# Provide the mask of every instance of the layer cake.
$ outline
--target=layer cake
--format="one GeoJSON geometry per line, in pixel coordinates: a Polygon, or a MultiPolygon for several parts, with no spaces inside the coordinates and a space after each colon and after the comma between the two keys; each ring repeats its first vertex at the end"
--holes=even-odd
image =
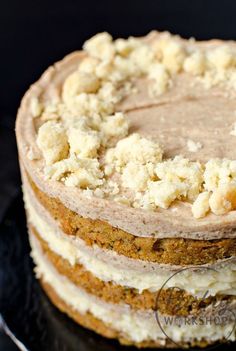
{"type": "Polygon", "coordinates": [[[109,338],[116,338],[123,344],[145,347],[203,347],[220,342],[235,340],[236,250],[236,53],[236,42],[186,40],[168,33],[153,31],[143,38],[114,39],[107,33],[97,34],[85,43],[82,51],[74,52],[48,69],[24,96],[17,117],[16,130],[29,234],[36,275],[53,304],[81,325],[109,338]]]}

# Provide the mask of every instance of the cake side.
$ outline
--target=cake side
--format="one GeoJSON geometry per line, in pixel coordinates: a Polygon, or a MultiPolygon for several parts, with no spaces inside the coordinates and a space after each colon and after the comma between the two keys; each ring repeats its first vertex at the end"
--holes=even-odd
{"type": "MultiPolygon", "coordinates": [[[[97,245],[88,246],[85,241],[62,232],[59,221],[52,217],[46,208],[44,208],[35,195],[26,180],[24,184],[25,201],[29,224],[33,258],[37,265],[36,271],[38,277],[40,277],[47,292],[57,306],[81,324],[106,336],[118,338],[122,343],[135,344],[140,347],[169,346],[176,347],[175,343],[182,346],[205,345],[213,343],[220,339],[229,338],[234,341],[232,313],[235,309],[235,293],[234,258],[218,261],[209,266],[210,270],[204,269],[204,265],[195,266],[190,263],[186,266],[166,264],[156,264],[143,260],[131,259],[121,255],[113,254],[113,250],[100,249],[97,245]],[[116,309],[123,305],[125,309],[124,318],[127,319],[127,309],[131,309],[130,324],[132,330],[133,323],[143,325],[143,320],[148,321],[148,326],[143,334],[138,328],[134,333],[128,330],[126,324],[118,326],[113,324],[102,317],[104,313],[97,315],[95,310],[89,305],[85,304],[87,312],[81,311],[81,301],[76,293],[67,298],[60,294],[62,287],[58,286],[47,272],[48,266],[52,268],[54,273],[63,280],[65,288],[72,283],[73,291],[76,287],[86,294],[94,296],[103,304],[111,303],[111,307],[105,305],[106,316],[114,316],[108,308],[116,309]],[[178,310],[178,318],[205,318],[218,319],[223,308],[229,315],[221,326],[210,325],[205,337],[206,326],[200,328],[190,328],[187,333],[182,327],[180,335],[171,325],[171,331],[163,321],[164,328],[169,338],[173,339],[172,344],[158,327],[155,317],[157,305],[159,314],[163,319],[167,316],[176,317],[176,309],[181,299],[181,306],[178,310]],[[173,274],[185,268],[190,268],[189,274],[183,272],[178,274],[175,279],[171,279],[170,286],[166,282],[173,274]],[[77,304],[72,300],[77,297],[77,304]],[[175,330],[175,336],[171,335],[175,330]],[[143,311],[144,315],[139,315],[143,311]],[[44,264],[42,269],[42,260],[44,264]],[[137,311],[138,315],[134,315],[137,311]]],[[[119,308],[119,315],[123,313],[119,308]]]]}
{"type": "MultiPolygon", "coordinates": [[[[113,250],[100,249],[96,244],[89,246],[84,241],[73,236],[65,235],[57,224],[42,208],[38,217],[35,207],[26,195],[25,200],[30,222],[33,227],[44,241],[46,241],[51,249],[73,265],[79,260],[86,269],[105,281],[114,281],[119,284],[135,288],[140,292],[146,289],[152,291],[156,291],[162,287],[169,277],[183,268],[191,267],[192,269],[176,276],[170,283],[184,289],[195,294],[203,295],[207,288],[213,296],[221,291],[221,282],[223,277],[227,277],[222,292],[230,293],[234,294],[235,280],[235,257],[217,261],[213,264],[201,265],[173,265],[161,263],[162,264],[129,258],[123,255],[119,255],[113,250]],[[217,270],[213,275],[211,269],[217,270]],[[190,286],[184,286],[188,282],[190,286]],[[106,268],[110,265],[110,269],[106,268]],[[201,279],[202,283],[198,281],[201,279]]],[[[38,203],[37,209],[41,209],[38,203]]]]}
{"type": "MultiPolygon", "coordinates": [[[[96,243],[99,247],[113,250],[119,254],[122,254],[128,257],[154,262],[176,265],[181,264],[181,265],[190,264],[194,265],[212,263],[217,261],[235,256],[235,239],[224,238],[220,240],[220,236],[214,240],[197,240],[191,239],[185,235],[185,239],[181,238],[172,238],[171,234],[166,238],[161,239],[136,236],[111,226],[107,223],[84,218],[65,207],[59,200],[49,197],[44,193],[38,189],[36,185],[28,179],[28,188],[32,187],[33,191],[32,196],[36,196],[40,203],[49,211],[53,218],[57,219],[62,229],[66,234],[75,236],[81,238],[89,245],[96,243]],[[186,249],[188,253],[186,256],[186,249]]],[[[229,233],[226,234],[230,237],[229,233]]]]}
{"type": "MultiPolygon", "coordinates": [[[[82,324],[108,337],[116,337],[122,342],[130,343],[145,347],[150,345],[155,346],[168,344],[167,340],[162,331],[157,325],[154,312],[129,310],[126,305],[118,304],[109,304],[101,301],[86,293],[67,280],[65,276],[58,274],[54,267],[50,265],[42,255],[33,238],[31,238],[31,244],[33,248],[32,254],[37,265],[37,276],[43,278],[44,284],[46,291],[59,308],[74,318],[77,316],[77,321],[82,324]],[[92,315],[92,320],[98,321],[95,326],[91,323],[91,314],[84,315],[89,310],[92,315]],[[104,331],[107,329],[114,331],[110,335],[104,331]],[[62,300],[63,304],[58,304],[58,300],[62,300]],[[143,329],[143,323],[145,320],[145,329],[143,329]],[[81,314],[86,317],[80,318],[81,314]],[[52,295],[54,288],[56,292],[52,295]],[[103,331],[99,326],[103,326],[103,331]]],[[[206,337],[206,325],[195,327],[195,326],[184,328],[184,336],[182,335],[183,329],[180,331],[178,326],[167,326],[166,331],[169,338],[173,340],[172,347],[176,341],[179,345],[204,344],[213,343],[217,340],[226,338],[233,329],[234,321],[232,320],[227,324],[220,324],[216,326],[207,328],[208,332],[206,337]]],[[[230,340],[234,340],[233,334],[230,340]]]]}

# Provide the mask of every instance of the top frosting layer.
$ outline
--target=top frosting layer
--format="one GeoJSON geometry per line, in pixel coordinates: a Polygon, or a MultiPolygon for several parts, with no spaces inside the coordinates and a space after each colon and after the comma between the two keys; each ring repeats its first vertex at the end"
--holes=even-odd
{"type": "Polygon", "coordinates": [[[137,235],[181,236],[206,237],[206,231],[209,238],[232,235],[236,202],[236,164],[234,160],[236,109],[235,94],[236,48],[234,43],[217,41],[203,42],[188,41],[162,33],[154,32],[144,38],[112,41],[111,37],[105,33],[96,36],[84,44],[85,52],[79,52],[71,55],[47,71],[25,96],[19,112],[17,130],[20,153],[27,170],[37,184],[51,195],[59,197],[66,205],[84,216],[101,219],[137,235]],[[196,218],[205,217],[197,220],[193,218],[191,210],[196,218]]]}

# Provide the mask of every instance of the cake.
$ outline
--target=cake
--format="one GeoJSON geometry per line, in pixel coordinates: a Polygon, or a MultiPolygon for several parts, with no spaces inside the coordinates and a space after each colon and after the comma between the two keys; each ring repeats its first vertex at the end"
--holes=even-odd
{"type": "Polygon", "coordinates": [[[236,248],[236,42],[213,40],[199,42],[193,39],[187,40],[166,32],[153,31],[143,38],[114,39],[107,33],[99,33],[84,43],[83,50],[72,53],[48,69],[24,96],[17,115],[16,131],[30,243],[32,248],[31,255],[35,263],[35,274],[52,303],[76,322],[108,338],[118,339],[120,343],[140,347],[201,347],[235,340],[236,248]]]}

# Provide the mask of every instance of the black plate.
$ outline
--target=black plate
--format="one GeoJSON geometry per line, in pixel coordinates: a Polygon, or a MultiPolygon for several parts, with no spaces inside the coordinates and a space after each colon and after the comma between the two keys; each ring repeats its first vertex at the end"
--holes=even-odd
{"type": "MultiPolygon", "coordinates": [[[[94,333],[79,326],[71,320],[65,315],[59,312],[50,302],[38,283],[33,274],[33,263],[29,255],[30,250],[28,241],[23,204],[21,196],[16,198],[7,212],[4,220],[0,227],[0,309],[3,320],[4,328],[14,341],[22,350],[39,351],[115,351],[133,351],[138,349],[127,347],[122,347],[115,341],[105,339],[94,333]]],[[[218,348],[219,351],[223,350],[233,351],[235,348],[235,343],[230,345],[224,345],[218,348]]]]}

